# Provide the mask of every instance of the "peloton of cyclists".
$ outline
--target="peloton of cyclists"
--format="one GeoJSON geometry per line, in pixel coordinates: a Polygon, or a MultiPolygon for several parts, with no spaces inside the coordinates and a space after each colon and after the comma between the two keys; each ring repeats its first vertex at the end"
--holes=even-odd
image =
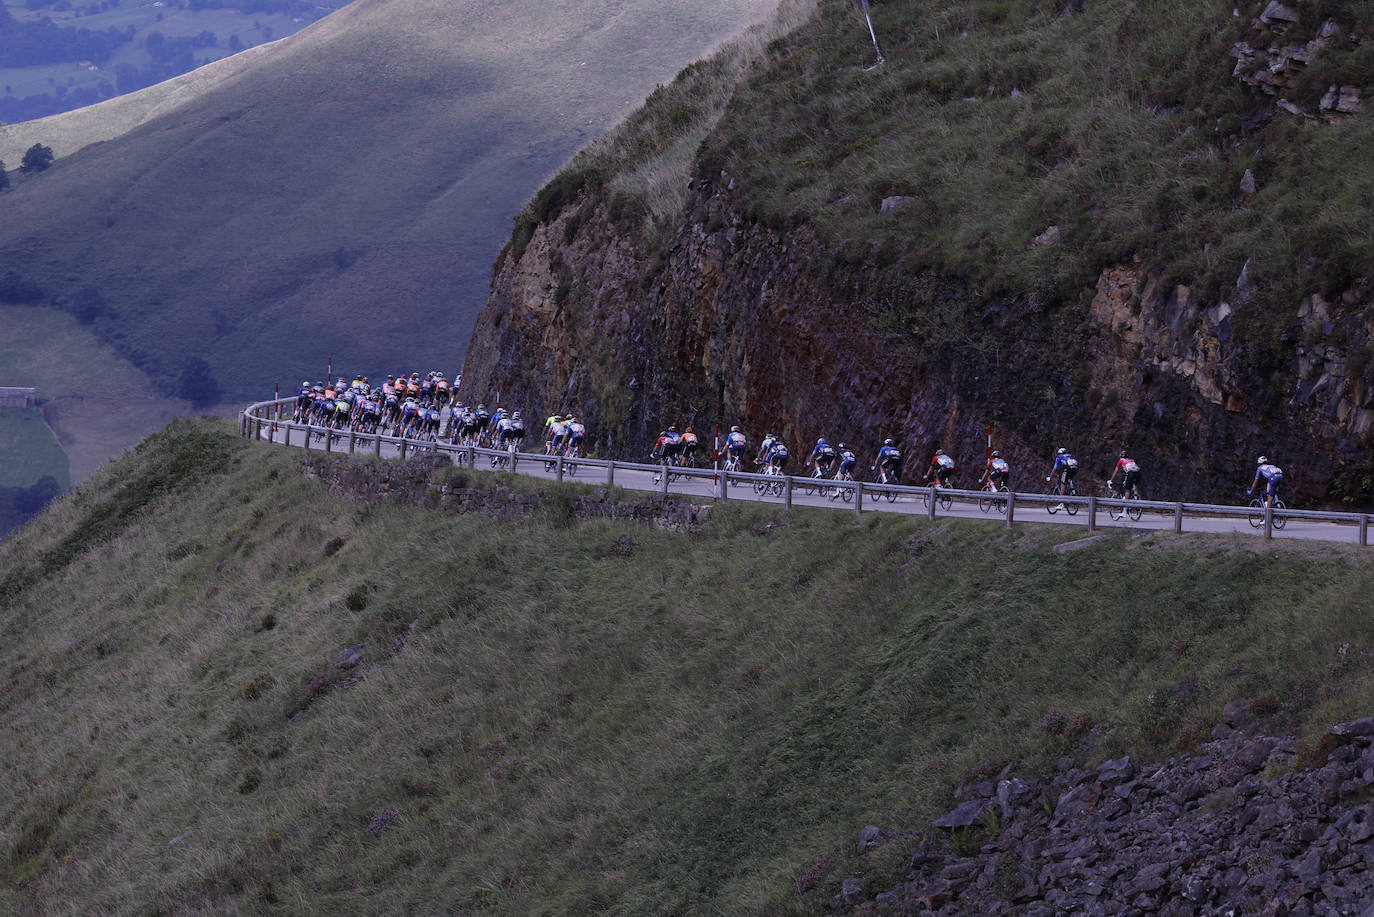
{"type": "Polygon", "coordinates": [[[956,464],[952,457],[946,454],[943,449],[937,449],[922,480],[931,480],[934,487],[949,487],[949,479],[955,469],[956,464]]]}
{"type": "Polygon", "coordinates": [[[1272,506],[1277,496],[1278,488],[1285,478],[1281,469],[1276,465],[1272,464],[1266,456],[1259,456],[1254,479],[1250,487],[1247,491],[1247,496],[1251,495],[1259,486],[1262,479],[1265,483],[1265,491],[1263,500],[1265,507],[1272,506]]]}
{"type": "Polygon", "coordinates": [[[1009,490],[1009,484],[1010,467],[999,451],[993,450],[980,480],[981,485],[991,485],[994,490],[1009,490]]]}

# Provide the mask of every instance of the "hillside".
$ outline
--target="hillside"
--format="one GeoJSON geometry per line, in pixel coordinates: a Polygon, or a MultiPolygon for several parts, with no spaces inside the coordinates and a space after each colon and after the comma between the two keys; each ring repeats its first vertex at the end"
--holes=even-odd
{"type": "Polygon", "coordinates": [[[920,463],[943,447],[972,467],[982,459],[989,424],[997,444],[1031,477],[1061,445],[1087,459],[1091,478],[1105,477],[1120,448],[1144,458],[1147,495],[1234,500],[1262,452],[1280,461],[1297,504],[1374,505],[1374,313],[1370,297],[1373,172],[1366,157],[1374,82],[1371,8],[1347,3],[1215,5],[1125,2],[878,4],[872,16],[887,61],[877,67],[868,31],[850,3],[832,0],[783,37],[759,48],[730,51],[685,71],[613,135],[587,149],[531,202],[504,252],[464,370],[468,394],[483,399],[498,382],[520,402],[577,409],[611,452],[634,454],[666,423],[745,424],[756,440],[771,429],[808,448],[819,434],[872,446],[890,434],[920,463]]]}
{"type": "MultiPolygon", "coordinates": [[[[74,153],[39,175],[15,175],[0,218],[0,263],[23,304],[53,306],[79,314],[167,393],[189,357],[204,357],[229,398],[261,393],[273,381],[318,376],[332,354],[338,366],[375,373],[418,367],[456,370],[489,279],[490,266],[514,215],[532,190],[576,149],[623,117],[657,83],[772,7],[758,0],[699,0],[667,6],[624,0],[516,4],[497,7],[468,0],[360,0],[282,41],[257,50],[250,67],[232,63],[175,106],[122,135],[74,153]]],[[[25,132],[43,143],[40,121],[25,132]]]]}
{"type": "Polygon", "coordinates": [[[98,474],[0,547],[0,707],[8,765],[0,774],[0,908],[17,913],[243,912],[541,914],[808,914],[824,912],[849,878],[869,897],[900,883],[919,852],[925,864],[959,785],[1012,769],[1030,779],[1072,764],[1061,781],[1127,753],[1143,763],[1192,748],[1244,698],[1258,728],[1277,736],[1299,730],[1286,763],[1256,777],[1278,792],[1326,753],[1325,728],[1370,708],[1373,637],[1364,602],[1374,574],[1362,551],[1186,537],[1115,539],[1061,554],[1052,548],[1075,534],[1047,525],[1009,531],[959,523],[732,505],[691,509],[583,487],[538,492],[530,482],[426,464],[352,463],[239,440],[222,422],[178,422],[98,474]],[[853,842],[868,824],[883,828],[861,855],[853,842]]]}

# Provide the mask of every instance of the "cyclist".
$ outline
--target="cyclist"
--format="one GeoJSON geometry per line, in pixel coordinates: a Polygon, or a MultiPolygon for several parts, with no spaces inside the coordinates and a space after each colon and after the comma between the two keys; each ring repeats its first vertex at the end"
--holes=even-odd
{"type": "Polygon", "coordinates": [[[821,472],[823,477],[828,477],[832,475],[835,462],[839,456],[836,449],[827,442],[823,436],[817,442],[807,462],[807,466],[814,464],[821,472]]]}
{"type": "Polygon", "coordinates": [[[585,426],[575,417],[569,417],[567,425],[567,435],[568,439],[566,453],[569,457],[574,457],[579,454],[585,437],[585,426]]]}
{"type": "Polygon", "coordinates": [[[683,438],[675,426],[670,426],[663,437],[662,456],[664,464],[680,465],[684,443],[683,438]]]}
{"type": "Polygon", "coordinates": [[[842,442],[838,446],[839,467],[835,474],[836,479],[842,479],[848,476],[852,477],[852,471],[856,463],[856,456],[852,449],[849,448],[846,443],[842,442]]]}
{"type": "Polygon", "coordinates": [[[999,490],[1008,489],[1008,485],[1010,469],[1008,464],[999,451],[994,450],[990,457],[980,482],[982,484],[991,484],[993,488],[999,490]]]}
{"type": "Polygon", "coordinates": [[[877,453],[874,464],[870,469],[875,471],[881,468],[887,479],[885,483],[897,483],[901,476],[903,465],[902,455],[892,438],[886,438],[877,453]]]}
{"type": "Polygon", "coordinates": [[[1119,497],[1123,499],[1132,494],[1139,500],[1140,466],[1128,454],[1127,450],[1122,450],[1119,454],[1119,459],[1109,479],[1109,485],[1118,492],[1119,497]],[[1117,475],[1121,474],[1121,480],[1117,482],[1117,475]]]}
{"type": "Polygon", "coordinates": [[[768,433],[761,443],[758,453],[755,460],[755,465],[761,465],[766,462],[768,455],[774,444],[780,440],[774,433],[768,433]]]}
{"type": "Polygon", "coordinates": [[[766,460],[767,469],[772,469],[770,473],[781,474],[789,456],[789,450],[780,438],[772,437],[772,442],[769,448],[766,460]]]}
{"type": "Polygon", "coordinates": [[[955,461],[941,449],[937,449],[922,480],[933,480],[932,486],[939,487],[949,487],[949,479],[956,467],[955,461]]]}
{"type": "Polygon", "coordinates": [[[548,426],[546,433],[548,438],[546,442],[546,454],[555,455],[563,445],[567,435],[567,425],[561,414],[555,414],[552,421],[548,426]]]}
{"type": "Polygon", "coordinates": [[[738,425],[731,426],[731,430],[726,439],[726,450],[728,455],[738,466],[742,459],[747,448],[747,438],[738,425]]]}
{"type": "Polygon", "coordinates": [[[694,459],[696,450],[699,444],[698,438],[691,427],[687,427],[682,435],[682,459],[681,464],[685,466],[690,466],[694,464],[694,459]]]}
{"type": "Polygon", "coordinates": [[[1057,452],[1050,474],[1046,479],[1047,483],[1058,476],[1058,482],[1055,488],[1056,492],[1063,497],[1069,495],[1071,484],[1075,477],[1078,469],[1078,461],[1066,448],[1060,447],[1057,452]]]}
{"type": "Polygon", "coordinates": [[[474,434],[474,443],[480,445],[491,420],[491,416],[483,404],[479,404],[477,410],[475,419],[476,423],[474,434]]]}
{"type": "Polygon", "coordinates": [[[1265,482],[1264,506],[1272,506],[1277,496],[1278,487],[1284,481],[1284,474],[1279,467],[1271,463],[1266,456],[1259,456],[1254,480],[1247,492],[1247,496],[1251,495],[1259,486],[1262,478],[1265,482]]]}

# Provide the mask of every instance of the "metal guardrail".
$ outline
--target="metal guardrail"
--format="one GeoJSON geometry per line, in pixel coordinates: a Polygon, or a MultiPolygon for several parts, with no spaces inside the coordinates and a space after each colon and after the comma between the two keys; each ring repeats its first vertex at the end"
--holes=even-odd
{"type": "MultiPolygon", "coordinates": [[[[1161,501],[1130,500],[1108,497],[1013,492],[993,494],[987,491],[939,488],[937,499],[932,499],[934,488],[703,468],[671,467],[666,475],[662,465],[580,457],[574,460],[537,453],[527,453],[333,429],[281,419],[282,409],[293,409],[295,397],[255,402],[240,413],[239,434],[260,440],[266,427],[274,440],[277,429],[285,431],[285,444],[290,446],[293,431],[304,433],[303,446],[308,450],[312,434],[323,438],[322,451],[333,453],[336,440],[350,454],[357,454],[360,442],[369,445],[364,449],[379,457],[384,443],[394,446],[402,458],[426,452],[446,453],[472,468],[480,455],[498,465],[505,459],[515,471],[523,462],[543,462],[560,482],[573,466],[605,469],[605,484],[614,486],[616,470],[647,472],[657,475],[657,491],[666,495],[674,478],[708,479],[713,482],[713,497],[719,501],[728,501],[730,485],[764,486],[790,509],[796,491],[830,491],[856,514],[881,508],[882,500],[905,496],[922,500],[928,517],[935,519],[940,503],[976,503],[989,498],[1005,503],[997,511],[1008,528],[1013,526],[1018,505],[1073,505],[1085,510],[1088,531],[1098,530],[1100,512],[1106,510],[1114,520],[1122,518],[1128,509],[1172,518],[1172,531],[1183,533],[1185,517],[1214,517],[1259,518],[1260,512],[1253,507],[1161,501]]],[[[1262,525],[1265,539],[1273,539],[1276,514],[1282,521],[1303,520],[1357,526],[1359,545],[1368,546],[1371,514],[1285,509],[1278,513],[1265,508],[1262,525]]]]}

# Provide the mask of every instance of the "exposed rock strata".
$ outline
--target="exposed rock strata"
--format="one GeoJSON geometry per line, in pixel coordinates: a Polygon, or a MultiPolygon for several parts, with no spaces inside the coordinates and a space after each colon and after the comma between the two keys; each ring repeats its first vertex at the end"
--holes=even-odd
{"type": "Polygon", "coordinates": [[[1161,493],[1150,484],[1166,480],[1169,497],[1231,499],[1258,452],[1304,458],[1302,474],[1290,474],[1289,490],[1298,501],[1319,500],[1342,467],[1364,461],[1374,440],[1373,328],[1360,318],[1368,290],[1352,289],[1334,304],[1311,298],[1294,306],[1293,334],[1301,336],[1299,365],[1274,366],[1272,378],[1240,377],[1235,368],[1245,346],[1235,324],[1255,293],[1249,264],[1217,302],[1201,302],[1187,286],[1165,284],[1142,263],[1109,266],[1079,304],[1053,303],[1032,290],[1022,302],[1001,301],[926,275],[839,262],[805,225],[785,231],[751,222],[738,211],[728,177],[700,181],[667,255],[655,259],[602,207],[582,200],[536,230],[521,256],[501,263],[471,343],[464,373],[464,397],[489,398],[500,383],[505,401],[532,410],[574,410],[584,416],[599,454],[640,459],[661,426],[694,423],[702,434],[740,422],[756,441],[766,432],[780,432],[797,448],[822,435],[854,442],[865,461],[884,436],[897,437],[912,469],[943,447],[963,460],[959,481],[971,486],[992,423],[994,442],[1013,460],[1017,486],[1035,488],[1054,448],[1064,444],[1088,461],[1084,480],[1106,476],[1118,448],[1131,448],[1147,462],[1146,496],[1161,493]]]}

